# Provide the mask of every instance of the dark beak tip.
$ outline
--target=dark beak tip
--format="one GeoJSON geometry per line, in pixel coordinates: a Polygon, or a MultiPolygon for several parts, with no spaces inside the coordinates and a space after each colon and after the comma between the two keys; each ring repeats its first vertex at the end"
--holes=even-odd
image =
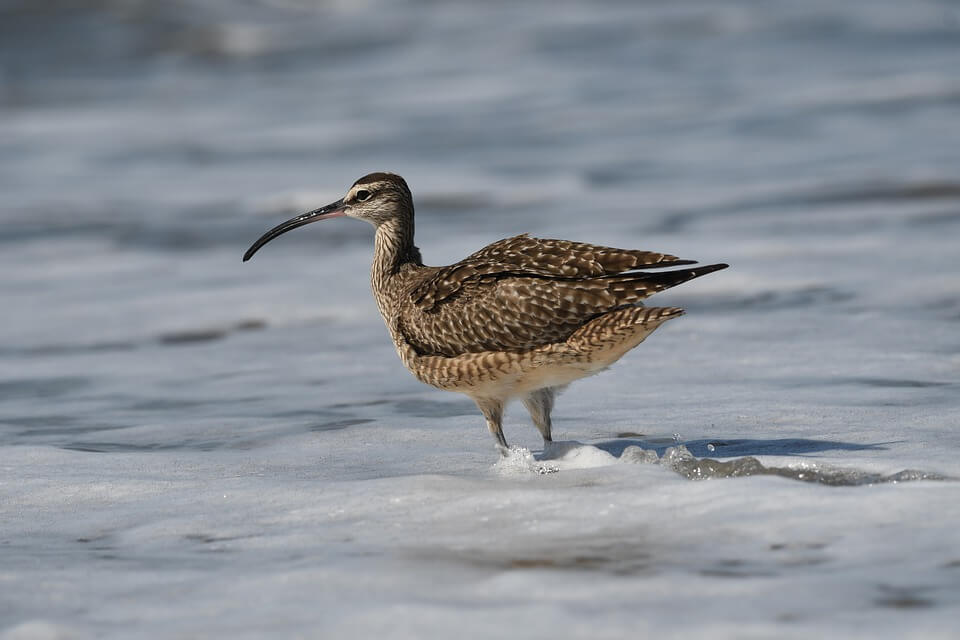
{"type": "Polygon", "coordinates": [[[261,248],[268,242],[282,234],[311,222],[324,219],[338,212],[341,216],[346,207],[342,199],[341,200],[307,213],[299,215],[275,227],[264,234],[247,250],[243,256],[242,261],[246,262],[261,248]]]}

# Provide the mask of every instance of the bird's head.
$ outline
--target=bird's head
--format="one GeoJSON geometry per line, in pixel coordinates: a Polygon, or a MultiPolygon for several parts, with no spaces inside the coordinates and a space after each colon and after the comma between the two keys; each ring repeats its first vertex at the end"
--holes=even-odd
{"type": "Polygon", "coordinates": [[[412,195],[404,179],[398,175],[384,172],[375,172],[367,175],[357,180],[342,199],[325,206],[297,216],[273,228],[258,239],[243,256],[243,260],[247,261],[267,242],[286,232],[310,223],[334,217],[352,217],[366,221],[376,227],[392,221],[408,224],[412,223],[413,210],[412,195]]]}

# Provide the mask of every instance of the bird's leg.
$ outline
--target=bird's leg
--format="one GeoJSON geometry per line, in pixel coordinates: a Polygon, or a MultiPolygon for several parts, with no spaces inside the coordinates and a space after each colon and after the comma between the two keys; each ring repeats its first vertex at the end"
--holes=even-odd
{"type": "Polygon", "coordinates": [[[523,403],[530,415],[532,420],[542,436],[545,444],[553,441],[552,440],[551,428],[552,430],[551,414],[554,404],[555,392],[553,388],[549,387],[545,387],[532,392],[523,399],[523,403]]]}
{"type": "Polygon", "coordinates": [[[486,420],[488,428],[496,440],[496,446],[502,456],[506,456],[510,451],[502,430],[503,402],[497,399],[487,398],[473,398],[476,404],[483,414],[486,420]]]}

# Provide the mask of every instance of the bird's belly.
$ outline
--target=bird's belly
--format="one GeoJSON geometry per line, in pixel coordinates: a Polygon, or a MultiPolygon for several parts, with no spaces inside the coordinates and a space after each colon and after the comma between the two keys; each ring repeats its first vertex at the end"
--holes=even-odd
{"type": "Polygon", "coordinates": [[[594,374],[605,368],[605,365],[594,366],[590,363],[582,362],[566,363],[547,363],[534,367],[529,368],[515,379],[509,379],[502,380],[500,385],[508,397],[515,397],[524,396],[535,390],[550,387],[560,387],[565,386],[581,378],[594,374]]]}
{"type": "Polygon", "coordinates": [[[539,388],[563,386],[583,377],[597,373],[608,367],[640,343],[663,321],[675,316],[679,309],[631,308],[615,312],[594,320],[565,342],[548,344],[525,351],[489,351],[464,354],[452,357],[418,354],[399,332],[393,333],[396,349],[405,366],[422,382],[446,390],[464,393],[475,398],[494,398],[507,399],[525,395],[539,388]],[[620,316],[634,320],[625,324],[618,323],[620,316]],[[653,318],[648,322],[636,322],[636,315],[642,320],[653,318]]]}
{"type": "Polygon", "coordinates": [[[564,386],[580,378],[593,374],[606,367],[608,363],[597,362],[560,345],[553,345],[525,352],[490,352],[470,353],[452,357],[414,355],[411,350],[398,345],[398,353],[406,366],[420,381],[445,390],[464,393],[473,397],[485,397],[508,398],[524,396],[534,390],[545,387],[564,386]]]}
{"type": "MultiPolygon", "coordinates": [[[[546,345],[522,352],[498,351],[485,351],[478,353],[466,353],[455,357],[420,355],[405,341],[400,339],[395,342],[400,359],[419,381],[441,389],[463,393],[475,398],[495,398],[506,399],[524,396],[537,389],[563,386],[606,369],[643,341],[662,322],[681,310],[669,309],[670,315],[661,309],[625,310],[616,313],[625,315],[638,314],[653,315],[653,322],[617,325],[610,331],[594,331],[589,323],[584,328],[587,333],[583,337],[576,335],[565,342],[546,345]]],[[[593,322],[609,322],[617,319],[605,316],[593,322]]]]}

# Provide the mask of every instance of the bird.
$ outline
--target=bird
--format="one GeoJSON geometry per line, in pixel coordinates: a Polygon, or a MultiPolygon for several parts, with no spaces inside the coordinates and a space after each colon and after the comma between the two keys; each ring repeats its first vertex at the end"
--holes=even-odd
{"type": "Polygon", "coordinates": [[[414,241],[414,205],[411,191],[402,176],[387,172],[374,172],[357,179],[340,200],[289,219],[264,233],[242,256],[245,263],[268,242],[289,231],[314,222],[340,217],[357,218],[374,226],[375,236],[370,278],[373,295],[401,362],[419,381],[440,389],[465,394],[476,403],[502,457],[510,454],[502,426],[505,404],[520,398],[547,447],[552,443],[552,414],[557,394],[576,380],[603,371],[635,347],[663,323],[685,313],[680,307],[644,307],[643,300],[652,294],[730,266],[724,263],[690,267],[697,262],[658,252],[615,248],[565,240],[536,238],[525,233],[499,240],[448,266],[426,266],[414,241]]]}

